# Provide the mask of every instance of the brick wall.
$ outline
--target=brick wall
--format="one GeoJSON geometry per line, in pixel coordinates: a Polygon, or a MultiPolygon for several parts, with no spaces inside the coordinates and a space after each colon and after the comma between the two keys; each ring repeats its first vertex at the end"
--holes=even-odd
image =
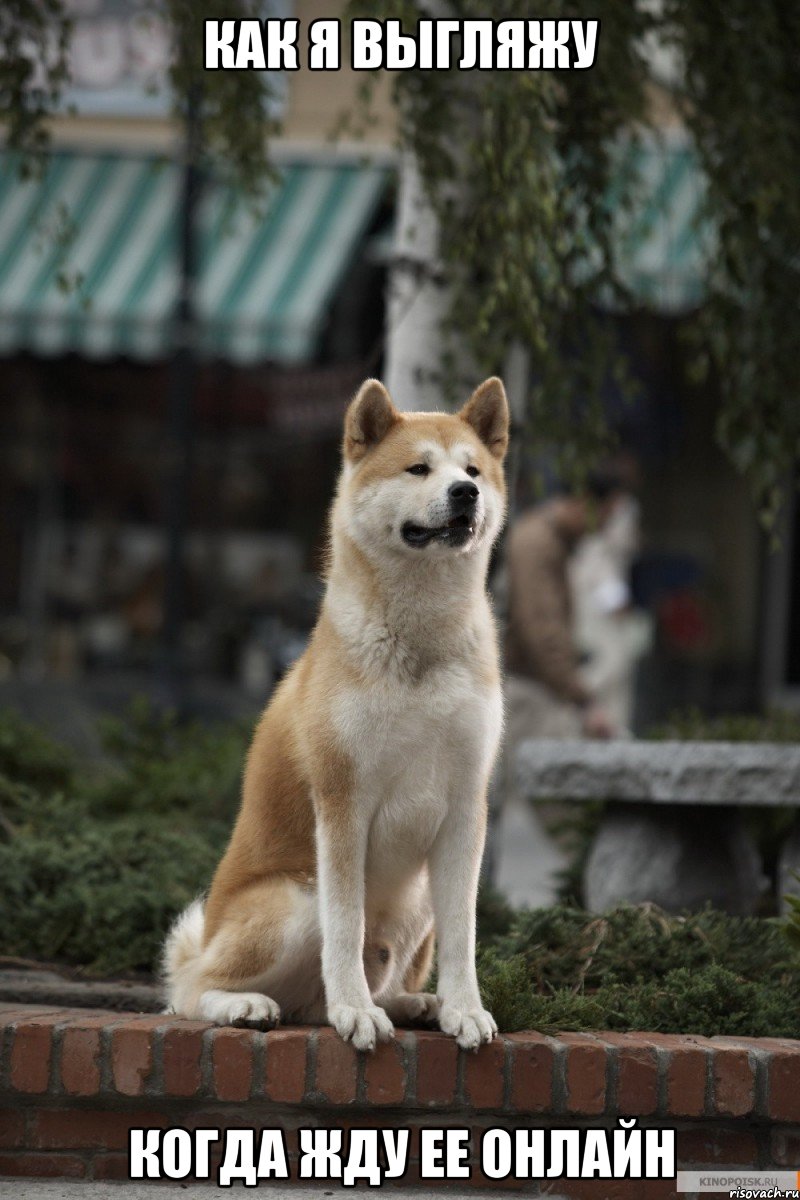
{"type": "MultiPolygon", "coordinates": [[[[638,1128],[675,1127],[681,1167],[800,1167],[800,1043],[782,1040],[713,1038],[632,1033],[563,1034],[553,1038],[530,1033],[509,1034],[474,1054],[459,1052],[453,1041],[438,1033],[404,1031],[372,1055],[358,1055],[326,1028],[282,1028],[266,1033],[213,1026],[162,1016],[0,1005],[0,1175],[126,1179],[128,1131],[132,1126],[200,1128],[283,1127],[289,1152],[296,1156],[299,1127],[400,1126],[412,1130],[410,1162],[402,1186],[418,1185],[419,1130],[425,1126],[470,1128],[475,1147],[482,1131],[492,1127],[615,1127],[617,1116],[638,1117],[638,1128]]],[[[655,1180],[494,1180],[492,1186],[543,1194],[635,1200],[659,1200],[676,1194],[672,1182],[655,1180]]],[[[476,1166],[471,1182],[486,1184],[476,1166]]]]}

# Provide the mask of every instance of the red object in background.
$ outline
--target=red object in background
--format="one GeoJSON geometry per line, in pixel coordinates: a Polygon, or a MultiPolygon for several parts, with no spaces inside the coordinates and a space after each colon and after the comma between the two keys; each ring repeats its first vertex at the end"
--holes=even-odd
{"type": "Polygon", "coordinates": [[[663,599],[658,607],[659,624],[669,645],[676,650],[684,652],[695,652],[708,649],[712,641],[712,630],[705,604],[701,595],[695,591],[687,589],[673,593],[663,599]]]}

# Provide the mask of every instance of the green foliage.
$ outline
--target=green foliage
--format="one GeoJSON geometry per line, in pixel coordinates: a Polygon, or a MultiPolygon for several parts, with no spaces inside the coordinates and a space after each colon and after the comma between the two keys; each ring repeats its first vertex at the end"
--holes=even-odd
{"type": "Polygon", "coordinates": [[[47,146],[47,137],[44,120],[57,107],[62,88],[67,79],[67,50],[70,28],[61,0],[5,0],[0,7],[0,120],[4,127],[4,139],[8,148],[23,153],[28,169],[47,146]]]}
{"type": "MultiPolygon", "coordinates": [[[[274,88],[268,71],[204,71],[204,23],[207,18],[226,19],[262,18],[262,0],[164,0],[164,5],[154,5],[163,15],[170,29],[174,50],[169,70],[169,83],[175,115],[183,119],[193,107],[202,129],[202,159],[219,174],[230,178],[252,196],[260,195],[274,176],[269,156],[269,140],[278,127],[269,110],[274,88]]],[[[50,144],[46,120],[60,109],[65,85],[69,82],[67,47],[72,26],[62,0],[5,0],[0,7],[0,116],[8,148],[19,152],[23,174],[35,168],[50,144]]]]}
{"type": "Polygon", "coordinates": [[[208,882],[225,843],[226,826],[221,823],[203,826],[131,817],[97,821],[80,802],[55,801],[40,808],[34,819],[9,842],[0,841],[0,912],[3,922],[2,953],[37,956],[83,966],[90,974],[153,969],[169,922],[208,882]]]}
{"type": "Polygon", "coordinates": [[[0,777],[23,782],[33,787],[66,787],[71,780],[75,764],[71,753],[32,724],[25,721],[11,709],[0,710],[0,777]]]}
{"type": "Polygon", "coordinates": [[[664,723],[649,730],[646,736],[653,740],[665,740],[794,743],[800,742],[800,715],[787,710],[772,710],[764,714],[726,714],[710,718],[696,707],[674,712],[664,723]]]}
{"type": "Polygon", "coordinates": [[[712,265],[708,300],[700,315],[701,356],[718,377],[723,396],[718,422],[718,438],[736,466],[748,476],[766,524],[773,524],[785,484],[800,453],[800,407],[797,395],[796,349],[798,328],[796,299],[800,285],[800,194],[796,185],[800,170],[800,87],[797,70],[797,47],[800,43],[800,8],[790,0],[764,0],[755,6],[746,0],[668,0],[664,7],[665,32],[677,46],[685,63],[685,118],[696,143],[708,185],[707,210],[717,234],[718,246],[712,265]]]}
{"type": "MultiPolygon", "coordinates": [[[[765,524],[773,525],[784,487],[800,451],[800,408],[796,393],[797,294],[800,287],[800,193],[795,185],[800,172],[800,90],[795,51],[800,41],[800,8],[789,1],[668,0],[664,5],[635,5],[623,0],[602,0],[591,12],[602,20],[596,63],[589,71],[412,71],[398,72],[393,81],[405,146],[413,150],[441,228],[442,261],[451,292],[450,349],[445,340],[441,379],[458,378],[459,341],[485,370],[500,370],[508,348],[516,338],[531,351],[534,379],[527,412],[529,438],[553,451],[563,474],[578,483],[591,459],[606,447],[609,436],[599,396],[601,383],[611,372],[625,382],[622,362],[593,305],[601,296],[625,304],[611,233],[612,212],[630,202],[630,182],[618,177],[613,165],[622,135],[634,135],[647,116],[647,35],[677,50],[687,69],[682,91],[673,98],[683,110],[707,184],[706,216],[718,244],[709,265],[708,298],[695,323],[695,374],[714,373],[722,393],[716,428],[720,444],[750,484],[765,524]]],[[[419,0],[394,0],[388,10],[370,0],[350,0],[354,14],[400,18],[408,31],[428,11],[419,0]]],[[[450,0],[449,17],[511,19],[519,12],[508,0],[450,0]]],[[[569,0],[549,0],[537,7],[537,18],[580,17],[569,0]]]]}
{"type": "Polygon", "coordinates": [[[170,82],[176,115],[185,116],[191,104],[196,105],[200,121],[203,152],[218,175],[226,176],[253,197],[261,194],[274,175],[269,155],[269,140],[278,127],[270,113],[270,104],[274,91],[269,72],[228,70],[205,71],[204,66],[204,32],[206,19],[260,19],[264,16],[262,0],[165,0],[164,10],[171,29],[176,52],[170,70],[170,82]]]}
{"type": "MultiPolygon", "coordinates": [[[[789,910],[784,923],[784,931],[791,945],[796,951],[800,951],[800,896],[788,893],[784,898],[789,907],[789,910]]],[[[791,873],[795,880],[800,884],[800,872],[791,873]]]]}
{"type": "MultiPolygon", "coordinates": [[[[644,7],[621,0],[601,0],[591,14],[601,19],[600,50],[593,69],[565,75],[557,71],[403,71],[392,76],[403,143],[416,157],[425,189],[440,222],[442,263],[451,294],[450,318],[444,331],[441,387],[461,393],[465,340],[470,362],[486,373],[502,371],[509,346],[517,340],[531,352],[534,381],[527,410],[528,436],[557,456],[563,474],[579,480],[592,457],[608,448],[609,434],[603,412],[600,387],[609,373],[621,374],[622,366],[606,324],[592,306],[600,290],[621,299],[623,291],[615,270],[612,215],[629,198],[613,166],[618,135],[644,117],[646,74],[641,41],[653,22],[644,7]]],[[[396,0],[387,8],[370,0],[352,0],[352,14],[399,18],[408,32],[430,12],[419,0],[396,0]]],[[[447,15],[460,19],[519,17],[518,8],[507,0],[451,0],[447,15]]],[[[574,6],[561,0],[546,0],[535,12],[541,18],[577,16],[574,6]]]]}
{"type": "Polygon", "coordinates": [[[546,995],[537,992],[532,988],[528,966],[523,956],[517,955],[509,958],[492,948],[482,948],[478,957],[478,975],[483,1002],[492,1013],[500,1029],[506,1032],[525,1029],[533,1029],[545,1033],[568,1030],[610,1028],[609,1017],[602,1004],[595,1001],[592,997],[563,989],[546,995]]]}
{"type": "Polygon", "coordinates": [[[490,885],[484,882],[479,891],[477,909],[477,928],[479,940],[486,941],[508,933],[515,916],[515,911],[500,894],[490,885]]]}
{"type": "Polygon", "coordinates": [[[546,1033],[561,1029],[643,1029],[666,1032],[793,1037],[800,1035],[800,958],[792,956],[780,921],[754,918],[736,918],[711,910],[685,917],[670,917],[651,906],[623,907],[599,917],[574,908],[562,907],[518,913],[505,933],[484,942],[478,965],[482,994],[503,1029],[535,1028],[546,1033]]]}
{"type": "MultiPolygon", "coordinates": [[[[102,723],[108,762],[86,766],[9,711],[0,715],[0,953],[56,960],[79,967],[89,974],[154,970],[168,923],[191,899],[207,887],[227,840],[236,804],[236,781],[244,755],[246,735],[244,728],[183,726],[138,702],[125,717],[102,723]]],[[[673,918],[650,906],[626,907],[597,917],[571,905],[518,913],[488,888],[479,898],[479,977],[484,998],[503,1029],[639,1028],[711,1034],[800,1036],[800,955],[800,901],[789,921],[735,918],[713,911],[673,918]]]]}
{"type": "Polygon", "coordinates": [[[151,812],[181,818],[187,814],[200,819],[213,818],[226,819],[235,811],[248,732],[244,725],[209,727],[195,723],[180,723],[172,713],[157,713],[145,699],[135,700],[124,718],[104,718],[100,727],[103,744],[110,758],[110,765],[88,784],[92,808],[97,813],[151,812]]]}
{"type": "Polygon", "coordinates": [[[11,713],[0,713],[0,953],[58,959],[96,973],[153,970],[168,923],[193,897],[206,888],[226,844],[236,806],[238,784],[246,743],[243,727],[205,728],[195,725],[181,726],[139,701],[125,718],[104,721],[103,732],[108,761],[98,765],[74,765],[69,754],[11,713]]]}
{"type": "Polygon", "coordinates": [[[495,943],[505,956],[523,955],[539,990],[546,991],[562,987],[593,990],[610,982],[630,984],[663,978],[676,969],[695,971],[712,964],[721,964],[747,978],[781,978],[786,965],[786,947],[780,921],[772,919],[733,917],[710,909],[694,914],[672,918],[653,906],[624,906],[603,916],[591,916],[581,909],[566,907],[519,912],[510,930],[495,943]]]}

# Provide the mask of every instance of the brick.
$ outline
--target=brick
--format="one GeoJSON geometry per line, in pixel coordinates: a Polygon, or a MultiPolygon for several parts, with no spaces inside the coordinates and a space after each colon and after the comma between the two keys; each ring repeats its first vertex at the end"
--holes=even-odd
{"type": "Polygon", "coordinates": [[[165,1029],[162,1039],[163,1085],[165,1094],[174,1097],[193,1097],[200,1091],[202,1084],[202,1068],[203,1034],[212,1026],[197,1022],[177,1022],[165,1029]]]}
{"type": "Polygon", "coordinates": [[[612,1180],[590,1179],[561,1179],[545,1180],[542,1186],[542,1195],[556,1196],[561,1200],[625,1200],[644,1200],[644,1180],[628,1178],[612,1180]]]}
{"type": "Polygon", "coordinates": [[[412,1194],[426,1200],[428,1196],[441,1193],[445,1197],[456,1187],[460,1193],[480,1188],[480,1196],[485,1195],[485,1191],[519,1193],[524,1185],[515,1179],[491,1180],[484,1176],[478,1164],[472,1164],[470,1178],[451,1180],[445,1178],[437,1179],[423,1179],[421,1173],[420,1162],[409,1162],[403,1176],[399,1179],[386,1181],[382,1189],[387,1192],[390,1184],[401,1189],[415,1189],[412,1194]]]}
{"type": "Polygon", "coordinates": [[[101,1029],[120,1022],[120,1014],[109,1011],[88,1010],[62,1010],[60,1024],[64,1030],[73,1029],[101,1029]]]}
{"type": "Polygon", "coordinates": [[[620,1048],[618,1055],[617,1096],[617,1106],[619,1113],[629,1116],[636,1115],[649,1115],[656,1112],[658,1105],[658,1069],[656,1055],[652,1048],[640,1047],[620,1048]]]}
{"type": "Polygon", "coordinates": [[[506,1053],[506,1042],[501,1038],[496,1038],[490,1043],[481,1045],[476,1052],[463,1054],[463,1085],[465,1101],[473,1108],[481,1110],[502,1108],[504,1098],[504,1068],[506,1053]]]}
{"type": "Polygon", "coordinates": [[[781,1167],[800,1168],[800,1127],[790,1127],[786,1128],[773,1129],[771,1136],[771,1154],[770,1163],[781,1167]]]}
{"type": "Polygon", "coordinates": [[[10,1061],[10,1080],[12,1088],[23,1093],[38,1094],[46,1092],[49,1084],[52,1055],[52,1033],[54,1025],[59,1022],[59,1014],[25,1019],[17,1024],[14,1031],[10,1061]]]}
{"type": "Polygon", "coordinates": [[[517,1035],[511,1034],[508,1039],[512,1047],[510,1104],[513,1111],[521,1113],[541,1113],[553,1111],[553,1079],[555,1056],[553,1041],[540,1035],[523,1033],[517,1035]]]}
{"type": "Polygon", "coordinates": [[[129,1128],[134,1127],[166,1127],[171,1122],[165,1115],[151,1112],[118,1112],[106,1110],[66,1109],[34,1109],[31,1115],[31,1126],[28,1139],[32,1149],[50,1149],[127,1150],[129,1128]]]}
{"type": "MultiPolygon", "coordinates": [[[[495,1128],[500,1122],[491,1118],[484,1124],[471,1126],[470,1146],[471,1152],[469,1161],[471,1168],[471,1175],[469,1186],[465,1180],[461,1185],[464,1193],[476,1186],[490,1191],[530,1191],[532,1186],[530,1181],[516,1179],[513,1175],[503,1180],[494,1179],[485,1174],[482,1168],[482,1146],[484,1137],[489,1129],[495,1128]]],[[[502,1127],[508,1128],[503,1122],[502,1127]]],[[[514,1136],[512,1132],[512,1146],[514,1136]]]]}
{"type": "Polygon", "coordinates": [[[705,1050],[696,1045],[682,1043],[670,1049],[666,1072],[666,1111],[669,1116],[698,1117],[704,1115],[706,1103],[707,1066],[708,1060],[705,1050]]]}
{"type": "Polygon", "coordinates": [[[678,1193],[675,1180],[663,1179],[644,1179],[642,1183],[642,1200],[686,1200],[686,1193],[678,1193]]]}
{"type": "Polygon", "coordinates": [[[315,1089],[322,1099],[332,1104],[352,1104],[356,1098],[357,1074],[357,1052],[337,1035],[333,1029],[325,1028],[318,1032],[315,1089]]]}
{"type": "Polygon", "coordinates": [[[63,1086],[67,1094],[75,1096],[93,1096],[100,1090],[101,1073],[101,1052],[100,1029],[91,1027],[85,1028],[73,1027],[64,1030],[61,1048],[60,1075],[63,1086]]]}
{"type": "Polygon", "coordinates": [[[290,1103],[299,1103],[305,1094],[306,1053],[307,1049],[308,1032],[305,1028],[273,1030],[266,1035],[266,1056],[265,1091],[269,1099],[277,1102],[290,1103]]]}
{"type": "Polygon", "coordinates": [[[128,1154],[110,1153],[108,1154],[98,1154],[93,1157],[93,1179],[98,1180],[125,1181],[130,1180],[130,1172],[128,1154]]]}
{"type": "Polygon", "coordinates": [[[61,1178],[65,1177],[82,1178],[86,1173],[85,1162],[75,1155],[52,1154],[24,1152],[19,1154],[0,1154],[0,1176],[61,1178]]]}
{"type": "Polygon", "coordinates": [[[743,1044],[746,1048],[771,1052],[779,1052],[795,1054],[800,1053],[800,1040],[785,1038],[762,1037],[749,1039],[741,1038],[737,1039],[720,1037],[714,1039],[714,1042],[743,1044]]]}
{"type": "Polygon", "coordinates": [[[618,1113],[623,1116],[649,1115],[656,1112],[658,1105],[658,1065],[655,1049],[645,1034],[616,1034],[603,1032],[602,1039],[617,1048],[617,1089],[616,1104],[618,1113]]]}
{"type": "MultiPolygon", "coordinates": [[[[455,1097],[457,1077],[458,1048],[454,1039],[443,1034],[426,1031],[416,1033],[416,1058],[417,1066],[416,1089],[417,1104],[429,1107],[451,1105],[455,1097]]],[[[465,1058],[471,1058],[472,1054],[466,1054],[465,1058]]]]}
{"type": "Polygon", "coordinates": [[[402,1104],[406,1094],[406,1077],[403,1035],[399,1034],[395,1039],[387,1043],[380,1043],[373,1052],[365,1056],[364,1076],[367,1102],[376,1105],[402,1104]]]}
{"type": "Polygon", "coordinates": [[[566,1047],[566,1111],[573,1114],[597,1115],[603,1112],[605,1107],[606,1052],[603,1046],[589,1037],[581,1034],[562,1034],[559,1039],[566,1047]]]}
{"type": "Polygon", "coordinates": [[[644,1200],[644,1180],[548,1180],[549,1189],[546,1195],[559,1196],[559,1200],[630,1200],[644,1200]]]}
{"type": "MultiPolygon", "coordinates": [[[[470,1179],[458,1181],[464,1190],[475,1188],[480,1190],[481,1197],[488,1191],[503,1193],[519,1194],[524,1191],[529,1194],[530,1190],[530,1185],[528,1181],[521,1181],[512,1176],[502,1179],[494,1179],[485,1174],[478,1160],[472,1164],[470,1179]]],[[[420,1183],[426,1187],[427,1182],[420,1179],[420,1183]]],[[[449,1187],[455,1186],[451,1181],[449,1187]]],[[[407,1175],[402,1182],[406,1183],[407,1175]]],[[[448,1181],[438,1181],[446,1184],[448,1181]]]]}
{"type": "Polygon", "coordinates": [[[24,1146],[25,1121],[23,1112],[17,1108],[0,1108],[0,1148],[6,1149],[24,1146]]]}
{"type": "Polygon", "coordinates": [[[114,1029],[112,1034],[111,1053],[112,1076],[115,1090],[122,1095],[139,1096],[143,1094],[153,1066],[153,1050],[154,1030],[148,1027],[139,1027],[131,1025],[114,1029]]]}
{"type": "Polygon", "coordinates": [[[723,1050],[715,1049],[712,1066],[713,1082],[713,1108],[717,1115],[739,1117],[752,1113],[755,1099],[755,1072],[746,1050],[727,1048],[723,1050]]]}
{"type": "Polygon", "coordinates": [[[776,1050],[770,1055],[769,1070],[769,1107],[768,1114],[770,1118],[786,1122],[800,1121],[800,1047],[795,1050],[776,1050]]]}
{"type": "Polygon", "coordinates": [[[10,1002],[0,1003],[0,1030],[19,1021],[26,1021],[32,1018],[63,1013],[63,1009],[58,1006],[36,1005],[23,1005],[10,1002]]]}
{"type": "MultiPolygon", "coordinates": [[[[299,1151],[299,1134],[297,1129],[285,1126],[282,1122],[285,1143],[288,1155],[297,1157],[299,1151]]],[[[308,1126],[308,1120],[303,1123],[308,1126]]]]}
{"type": "Polygon", "coordinates": [[[695,1130],[679,1130],[676,1138],[677,1158],[681,1167],[705,1164],[711,1166],[754,1166],[758,1164],[758,1147],[754,1133],[744,1130],[713,1129],[708,1127],[695,1130]]]}
{"type": "Polygon", "coordinates": [[[218,1099],[225,1101],[242,1101],[250,1097],[253,1080],[253,1058],[254,1036],[251,1030],[228,1028],[214,1030],[211,1054],[213,1082],[213,1090],[218,1099]]]}

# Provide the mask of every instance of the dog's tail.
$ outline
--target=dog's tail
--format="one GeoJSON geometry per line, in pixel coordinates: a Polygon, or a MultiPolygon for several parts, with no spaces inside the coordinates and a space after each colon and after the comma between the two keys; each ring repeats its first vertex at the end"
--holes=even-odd
{"type": "Polygon", "coordinates": [[[193,1015],[185,1010],[193,1005],[187,1003],[187,991],[193,991],[192,984],[203,948],[204,922],[204,900],[198,897],[176,919],[166,936],[161,963],[161,973],[168,1009],[185,1015],[193,1015]]]}

